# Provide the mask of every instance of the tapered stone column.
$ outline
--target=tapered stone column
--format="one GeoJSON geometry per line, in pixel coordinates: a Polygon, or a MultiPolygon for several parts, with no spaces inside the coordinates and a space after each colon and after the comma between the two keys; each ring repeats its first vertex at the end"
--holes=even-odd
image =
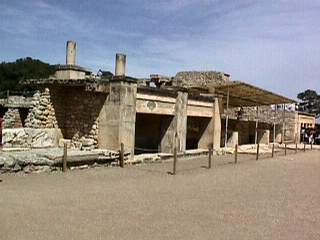
{"type": "Polygon", "coordinates": [[[198,148],[208,149],[211,145],[212,146],[214,150],[218,150],[220,148],[221,134],[221,118],[220,114],[222,106],[218,98],[215,98],[214,101],[213,106],[212,117],[209,122],[199,141],[198,146],[198,148]]]}
{"type": "Polygon", "coordinates": [[[177,152],[184,152],[186,149],[187,122],[187,111],[188,93],[184,92],[178,92],[176,100],[175,109],[175,113],[174,118],[170,119],[168,123],[163,131],[163,136],[161,140],[161,152],[173,153],[174,147],[177,147],[177,152]]]}

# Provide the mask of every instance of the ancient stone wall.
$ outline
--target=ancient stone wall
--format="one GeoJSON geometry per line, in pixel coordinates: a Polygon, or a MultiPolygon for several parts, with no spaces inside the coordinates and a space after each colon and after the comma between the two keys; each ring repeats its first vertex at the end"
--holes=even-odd
{"type": "Polygon", "coordinates": [[[54,128],[58,127],[57,122],[55,115],[55,111],[51,100],[50,92],[48,88],[41,92],[39,91],[34,94],[32,103],[32,107],[29,112],[29,113],[25,122],[25,126],[29,128],[54,128]]]}
{"type": "Polygon", "coordinates": [[[60,88],[51,88],[50,93],[52,104],[54,109],[57,122],[57,125],[62,131],[64,138],[72,140],[72,147],[81,148],[89,149],[98,147],[98,130],[99,114],[108,94],[102,93],[85,92],[83,88],[60,88]]]}
{"type": "Polygon", "coordinates": [[[9,108],[6,112],[3,118],[4,118],[4,128],[18,128],[22,127],[22,120],[20,116],[19,109],[14,108],[16,109],[9,108]]]}
{"type": "Polygon", "coordinates": [[[229,79],[229,75],[226,74],[221,72],[209,71],[186,71],[184,72],[178,72],[174,78],[172,82],[173,87],[174,86],[185,87],[205,87],[209,84],[216,84],[223,83],[229,79]]]}
{"type": "Polygon", "coordinates": [[[33,106],[30,111],[26,120],[26,127],[39,129],[48,128],[53,128],[60,129],[64,139],[71,139],[71,147],[88,149],[97,148],[98,144],[98,117],[106,98],[106,94],[98,93],[86,92],[83,88],[77,87],[70,88],[66,87],[50,87],[38,92],[33,96],[33,106]]]}

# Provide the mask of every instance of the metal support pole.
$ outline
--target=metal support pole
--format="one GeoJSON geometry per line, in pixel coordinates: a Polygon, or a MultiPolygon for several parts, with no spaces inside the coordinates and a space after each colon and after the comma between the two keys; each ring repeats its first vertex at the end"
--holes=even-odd
{"type": "Polygon", "coordinates": [[[273,138],[272,153],[272,159],[274,156],[275,145],[276,133],[276,120],[277,108],[277,104],[275,104],[274,107],[275,107],[274,111],[273,122],[273,138]]]}
{"type": "Polygon", "coordinates": [[[230,91],[228,86],[227,95],[227,103],[226,110],[227,108],[226,113],[227,113],[226,116],[225,136],[225,149],[227,148],[228,132],[228,128],[229,112],[229,97],[230,91]]]}
{"type": "Polygon", "coordinates": [[[177,158],[177,149],[178,148],[174,147],[174,151],[173,158],[174,156],[173,163],[173,170],[172,174],[175,175],[176,173],[177,158]]]}
{"type": "Polygon", "coordinates": [[[256,159],[257,161],[259,158],[259,142],[257,145],[256,159]]]}
{"type": "Polygon", "coordinates": [[[124,145],[122,142],[120,145],[120,156],[119,161],[119,165],[122,169],[124,166],[124,145]]]}
{"type": "Polygon", "coordinates": [[[64,143],[64,147],[63,158],[62,171],[65,172],[67,171],[67,143],[64,143]]]}
{"type": "Polygon", "coordinates": [[[238,144],[236,144],[235,147],[235,164],[237,164],[238,156],[238,144]]]}
{"type": "Polygon", "coordinates": [[[208,163],[208,168],[210,169],[211,168],[212,154],[212,149],[213,148],[209,147],[208,163]]]}
{"type": "Polygon", "coordinates": [[[258,112],[259,110],[257,105],[256,108],[256,119],[255,134],[255,144],[259,143],[258,142],[258,112]]]}

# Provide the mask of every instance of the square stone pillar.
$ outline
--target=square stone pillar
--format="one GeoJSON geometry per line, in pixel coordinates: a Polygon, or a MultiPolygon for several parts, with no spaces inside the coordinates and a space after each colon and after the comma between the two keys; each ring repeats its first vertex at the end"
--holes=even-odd
{"type": "Polygon", "coordinates": [[[221,118],[220,114],[221,110],[222,107],[218,98],[215,98],[213,105],[212,117],[200,139],[198,144],[198,148],[201,148],[206,149],[210,146],[214,146],[213,147],[214,150],[218,150],[220,148],[221,134],[221,118]]]}
{"type": "Polygon", "coordinates": [[[187,111],[188,93],[184,92],[178,92],[178,95],[176,99],[175,108],[175,115],[167,125],[166,129],[163,129],[163,134],[161,141],[161,152],[172,153],[176,145],[178,152],[184,152],[186,149],[187,122],[187,111]]]}
{"type": "Polygon", "coordinates": [[[222,99],[216,98],[215,99],[213,113],[214,124],[213,141],[213,149],[215,150],[219,150],[221,145],[221,115],[223,112],[223,110],[222,99]]]}
{"type": "Polygon", "coordinates": [[[110,82],[110,92],[103,106],[99,115],[99,148],[104,148],[116,151],[120,150],[120,144],[124,142],[125,151],[131,153],[131,157],[134,157],[135,135],[136,107],[136,98],[137,86],[136,82],[121,80],[114,80],[110,82]]]}

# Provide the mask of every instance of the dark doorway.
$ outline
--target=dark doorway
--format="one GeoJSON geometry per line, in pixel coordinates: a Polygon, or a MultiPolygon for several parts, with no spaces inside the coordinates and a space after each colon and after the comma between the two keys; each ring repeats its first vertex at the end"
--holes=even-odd
{"type": "Polygon", "coordinates": [[[167,115],[146,114],[140,113],[136,113],[135,136],[135,154],[148,153],[156,153],[161,151],[161,141],[173,118],[173,116],[167,115]]]}
{"type": "Polygon", "coordinates": [[[191,117],[190,115],[187,119],[187,134],[186,145],[186,149],[197,149],[198,147],[199,142],[205,131],[207,127],[210,122],[210,118],[200,117],[191,117]]]}

